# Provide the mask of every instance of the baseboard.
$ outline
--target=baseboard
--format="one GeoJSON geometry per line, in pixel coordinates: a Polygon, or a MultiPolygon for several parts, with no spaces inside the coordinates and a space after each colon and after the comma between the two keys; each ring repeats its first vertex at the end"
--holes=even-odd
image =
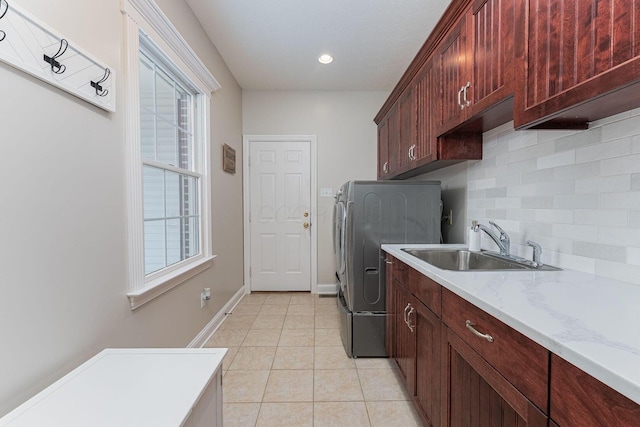
{"type": "Polygon", "coordinates": [[[336,295],[338,290],[338,284],[333,283],[335,284],[318,284],[317,286],[318,294],[321,295],[336,295]]]}
{"type": "Polygon", "coordinates": [[[187,348],[202,348],[216,331],[225,319],[225,313],[229,313],[235,307],[245,294],[245,286],[243,285],[223,307],[188,345],[187,348]]]}

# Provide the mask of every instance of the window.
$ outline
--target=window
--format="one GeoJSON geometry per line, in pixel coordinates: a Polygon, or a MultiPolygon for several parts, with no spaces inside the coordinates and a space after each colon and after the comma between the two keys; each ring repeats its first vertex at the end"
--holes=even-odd
{"type": "Polygon", "coordinates": [[[129,288],[127,293],[132,310],[176,286],[211,266],[212,260],[210,229],[209,118],[210,93],[221,87],[171,24],[154,3],[148,0],[128,0],[122,3],[125,14],[126,92],[127,163],[129,211],[129,288]]]}
{"type": "Polygon", "coordinates": [[[194,124],[195,97],[199,95],[187,87],[183,80],[164,70],[159,59],[154,57],[141,42],[139,71],[140,81],[140,137],[143,168],[144,242],[144,262],[146,275],[156,272],[200,253],[200,218],[199,193],[201,174],[195,169],[194,124]]]}

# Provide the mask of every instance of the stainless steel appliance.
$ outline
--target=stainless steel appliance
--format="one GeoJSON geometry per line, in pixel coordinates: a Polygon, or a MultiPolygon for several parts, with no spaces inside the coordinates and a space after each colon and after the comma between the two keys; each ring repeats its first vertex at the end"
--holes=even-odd
{"type": "Polygon", "coordinates": [[[341,316],[341,337],[347,354],[351,357],[385,357],[384,339],[385,321],[385,256],[380,247],[383,243],[439,243],[441,222],[441,194],[440,181],[349,181],[338,190],[334,210],[334,233],[333,237],[336,268],[339,281],[338,306],[341,316]]]}

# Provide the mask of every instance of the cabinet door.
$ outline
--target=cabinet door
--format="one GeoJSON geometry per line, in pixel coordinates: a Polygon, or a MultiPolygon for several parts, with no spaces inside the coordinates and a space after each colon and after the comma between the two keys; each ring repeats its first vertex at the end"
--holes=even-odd
{"type": "Polygon", "coordinates": [[[417,121],[416,140],[416,145],[414,152],[416,162],[422,164],[437,160],[437,139],[435,136],[435,123],[438,112],[439,91],[437,90],[436,79],[436,69],[433,65],[433,61],[429,60],[422,68],[416,79],[416,117],[417,121]]]}
{"type": "Polygon", "coordinates": [[[469,10],[468,21],[468,42],[471,51],[470,70],[472,77],[471,85],[467,92],[467,99],[471,99],[471,115],[478,114],[513,94],[514,32],[514,0],[476,0],[469,10]]]}
{"type": "Polygon", "coordinates": [[[394,280],[395,288],[396,310],[398,314],[398,320],[396,324],[396,360],[410,396],[415,396],[416,368],[416,362],[415,358],[416,350],[416,340],[415,329],[408,322],[409,317],[415,312],[415,308],[412,304],[412,300],[411,295],[406,288],[400,285],[398,281],[394,280]]]}
{"type": "Polygon", "coordinates": [[[443,406],[444,421],[443,425],[452,427],[465,426],[515,426],[546,427],[549,419],[541,412],[522,394],[449,328],[443,327],[443,332],[445,336],[445,344],[443,354],[445,361],[445,368],[443,374],[443,395],[447,397],[443,406]]]}
{"type": "Polygon", "coordinates": [[[449,131],[465,120],[467,103],[463,99],[464,88],[470,83],[470,77],[466,72],[466,46],[465,17],[462,16],[458,24],[454,26],[445,39],[437,53],[437,57],[441,87],[441,111],[437,128],[437,136],[441,135],[449,131]]]}
{"type": "Polygon", "coordinates": [[[405,91],[399,100],[400,124],[400,140],[399,163],[399,171],[401,172],[410,169],[415,162],[415,158],[413,154],[417,141],[417,121],[416,90],[412,83],[405,91]]]}
{"type": "Polygon", "coordinates": [[[414,328],[416,337],[416,391],[415,400],[423,418],[432,426],[440,426],[441,390],[441,379],[442,367],[441,362],[442,328],[440,319],[424,305],[414,297],[412,305],[415,309],[413,316],[409,320],[414,328]]]}
{"type": "Polygon", "coordinates": [[[388,358],[396,358],[396,336],[395,332],[398,321],[398,315],[395,298],[395,284],[393,279],[398,261],[392,256],[387,254],[386,259],[386,280],[385,299],[386,308],[385,331],[385,348],[388,358]]]}
{"type": "Polygon", "coordinates": [[[388,121],[385,117],[378,126],[378,179],[384,179],[388,178],[389,164],[389,132],[388,121]]]}
{"type": "Polygon", "coordinates": [[[518,63],[516,75],[519,79],[515,96],[514,119],[516,128],[538,125],[548,120],[556,121],[556,127],[591,121],[635,107],[640,100],[637,89],[614,95],[610,92],[638,81],[640,70],[640,32],[637,27],[640,20],[640,0],[527,0],[522,2],[524,10],[519,13],[518,24],[522,34],[517,40],[517,57],[522,58],[518,63]],[[606,94],[610,96],[595,101],[582,104],[606,94]]]}
{"type": "Polygon", "coordinates": [[[388,159],[389,163],[388,170],[388,176],[392,177],[397,173],[399,162],[400,138],[400,112],[398,104],[397,102],[390,111],[388,115],[388,159]]]}

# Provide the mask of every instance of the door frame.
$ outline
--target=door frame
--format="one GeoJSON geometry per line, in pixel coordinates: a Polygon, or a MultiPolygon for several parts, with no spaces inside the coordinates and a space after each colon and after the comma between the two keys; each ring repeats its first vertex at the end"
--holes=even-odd
{"type": "Polygon", "coordinates": [[[244,282],[245,294],[251,294],[251,288],[250,264],[251,256],[251,242],[249,216],[249,209],[251,197],[249,160],[250,146],[251,142],[293,142],[297,141],[308,142],[310,146],[310,204],[311,226],[310,251],[310,288],[312,294],[318,294],[317,283],[317,188],[317,152],[316,135],[243,135],[243,220],[244,242],[243,248],[244,258],[244,282]]]}

